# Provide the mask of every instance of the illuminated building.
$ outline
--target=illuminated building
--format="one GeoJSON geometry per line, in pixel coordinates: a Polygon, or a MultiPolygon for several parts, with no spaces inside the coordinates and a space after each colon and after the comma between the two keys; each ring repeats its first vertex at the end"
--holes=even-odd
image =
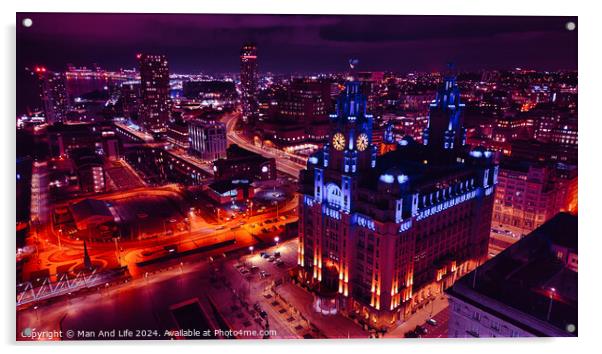
{"type": "Polygon", "coordinates": [[[560,211],[569,211],[573,212],[577,210],[577,167],[560,163],[553,164],[544,162],[534,162],[512,159],[503,159],[500,165],[500,171],[498,177],[498,185],[495,192],[495,200],[492,224],[492,232],[509,236],[518,239],[529,233],[550,219],[560,211]]]}
{"type": "Polygon", "coordinates": [[[76,166],[79,183],[81,191],[85,193],[88,192],[92,192],[97,193],[105,191],[106,186],[103,159],[93,151],[88,149],[80,149],[73,151],[72,156],[76,166]]]}
{"type": "Polygon", "coordinates": [[[203,159],[212,161],[221,158],[225,156],[227,144],[226,137],[226,128],[223,122],[193,120],[188,122],[188,133],[190,144],[190,149],[192,153],[198,155],[203,159]]]}
{"type": "Polygon", "coordinates": [[[51,156],[56,157],[62,157],[69,156],[78,149],[85,148],[96,152],[96,154],[112,159],[118,159],[121,153],[121,147],[113,127],[108,125],[86,123],[64,124],[61,123],[48,127],[47,131],[49,148],[51,156]]]}
{"type": "Polygon", "coordinates": [[[258,128],[262,130],[264,140],[268,140],[280,146],[284,146],[294,149],[298,147],[302,149],[308,143],[323,143],[328,138],[329,130],[328,112],[332,111],[332,105],[330,93],[331,85],[330,81],[323,81],[307,78],[293,80],[283,96],[274,100],[275,107],[267,120],[257,123],[258,128]]]}
{"type": "Polygon", "coordinates": [[[248,123],[254,123],[258,113],[257,91],[258,87],[257,58],[257,47],[253,44],[246,44],[242,47],[240,56],[241,64],[240,78],[241,88],[241,95],[242,117],[243,122],[248,123]]]}
{"type": "Polygon", "coordinates": [[[51,124],[64,121],[65,120],[69,105],[64,74],[52,72],[43,67],[35,67],[33,71],[38,75],[40,88],[40,97],[42,102],[43,108],[47,123],[51,124]]]}
{"type": "Polygon", "coordinates": [[[200,160],[187,157],[176,150],[171,149],[167,150],[162,147],[150,147],[139,144],[134,148],[129,148],[124,157],[127,162],[138,170],[142,171],[146,181],[157,184],[172,183],[179,183],[185,185],[198,185],[205,182],[210,175],[208,172],[204,172],[206,168],[200,160]]]}
{"type": "Polygon", "coordinates": [[[527,115],[515,114],[509,113],[497,119],[493,128],[493,141],[502,143],[520,139],[529,139],[533,137],[533,118],[527,115]]]}
{"type": "Polygon", "coordinates": [[[483,149],[470,150],[464,143],[459,93],[453,77],[448,77],[430,106],[429,129],[424,144],[415,143],[410,137],[400,141],[396,150],[377,156],[378,151],[372,140],[373,116],[367,112],[367,98],[361,93],[360,82],[347,82],[346,89],[338,99],[335,113],[330,115],[333,127],[329,142],[318,152],[308,159],[307,168],[300,173],[299,240],[298,259],[300,280],[316,292],[314,308],[325,315],[341,311],[348,314],[354,313],[372,326],[387,327],[404,320],[416,309],[453,284],[455,280],[485,260],[487,256],[494,188],[497,182],[497,167],[490,152],[483,149]]]}
{"type": "Polygon", "coordinates": [[[207,196],[218,204],[222,205],[236,201],[244,201],[253,198],[254,194],[254,188],[250,181],[245,179],[235,179],[231,180],[223,180],[210,183],[207,187],[207,196]]]}
{"type": "Polygon", "coordinates": [[[535,140],[516,140],[511,143],[511,156],[519,160],[535,161],[560,162],[568,164],[577,165],[578,159],[578,150],[576,145],[561,144],[553,143],[545,143],[535,140]]]}
{"type": "Polygon", "coordinates": [[[297,79],[292,82],[287,92],[287,97],[279,103],[279,119],[289,122],[303,123],[327,121],[328,117],[328,113],[331,109],[330,89],[331,83],[326,81],[323,82],[309,79],[297,79]]]}
{"type": "Polygon", "coordinates": [[[578,279],[577,217],[570,214],[560,213],[524,238],[462,278],[446,291],[450,300],[448,336],[453,338],[494,337],[564,337],[578,335],[577,317],[578,313],[577,283],[578,279]]]}
{"type": "Polygon", "coordinates": [[[121,95],[120,100],[123,113],[124,117],[133,119],[133,120],[137,121],[140,108],[140,82],[134,81],[130,81],[122,83],[121,88],[121,95]]]}
{"type": "Polygon", "coordinates": [[[168,124],[166,135],[166,140],[171,144],[185,150],[189,149],[190,147],[189,129],[188,124],[184,122],[180,119],[175,120],[175,121],[168,124]]]}
{"type": "Polygon", "coordinates": [[[225,105],[229,106],[235,104],[236,94],[236,88],[234,82],[230,81],[185,81],[183,84],[183,95],[190,99],[198,99],[203,106],[212,105],[217,106],[221,106],[225,105]]]}
{"type": "Polygon", "coordinates": [[[141,80],[140,87],[141,98],[140,103],[140,121],[145,130],[152,132],[164,132],[166,128],[166,123],[169,117],[170,105],[169,89],[170,91],[168,62],[165,55],[139,54],[137,56],[139,63],[141,80]]]}
{"type": "Polygon", "coordinates": [[[226,158],[216,160],[213,165],[214,175],[216,180],[222,180],[243,179],[253,181],[260,181],[276,179],[277,175],[275,158],[268,158],[248,150],[242,148],[235,144],[231,144],[226,151],[226,158]]]}
{"type": "Polygon", "coordinates": [[[535,139],[543,142],[547,142],[559,144],[578,145],[578,126],[577,117],[573,115],[550,114],[542,116],[539,119],[537,128],[535,132],[535,139]]]}

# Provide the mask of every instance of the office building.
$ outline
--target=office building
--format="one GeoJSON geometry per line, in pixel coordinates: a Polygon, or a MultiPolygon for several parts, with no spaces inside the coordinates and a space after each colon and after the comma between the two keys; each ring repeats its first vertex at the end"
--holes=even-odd
{"type": "Polygon", "coordinates": [[[140,92],[141,96],[140,105],[140,120],[141,124],[146,131],[158,133],[165,132],[170,110],[169,83],[169,71],[167,59],[165,55],[144,54],[138,54],[141,81],[140,86],[140,92]]]}
{"type": "Polygon", "coordinates": [[[258,113],[258,109],[257,92],[258,88],[257,57],[257,47],[253,44],[244,44],[241,50],[240,58],[241,62],[240,81],[241,94],[242,120],[245,123],[253,123],[257,117],[258,113]]]}
{"type": "Polygon", "coordinates": [[[498,179],[498,185],[495,192],[495,199],[492,223],[492,232],[508,236],[517,240],[526,235],[562,211],[575,212],[577,208],[578,175],[576,166],[558,163],[534,162],[505,158],[500,163],[498,179]]]}
{"type": "Polygon", "coordinates": [[[188,135],[190,143],[190,151],[203,159],[212,161],[224,157],[226,153],[227,142],[226,135],[226,128],[224,123],[215,121],[207,121],[193,120],[188,122],[188,135]]]}
{"type": "Polygon", "coordinates": [[[34,70],[39,79],[40,91],[40,96],[44,113],[47,123],[51,124],[59,122],[63,122],[66,118],[69,106],[69,101],[66,88],[65,77],[63,73],[58,73],[48,70],[44,67],[36,67],[34,70]]]}

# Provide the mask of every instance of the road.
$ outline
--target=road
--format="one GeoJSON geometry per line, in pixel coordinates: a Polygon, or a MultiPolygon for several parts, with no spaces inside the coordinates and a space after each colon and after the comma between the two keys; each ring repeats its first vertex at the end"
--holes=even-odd
{"type": "Polygon", "coordinates": [[[306,166],[290,160],[290,154],[280,150],[272,148],[268,148],[255,146],[252,142],[249,142],[242,137],[236,132],[235,127],[240,114],[236,112],[233,113],[225,114],[222,119],[226,125],[227,136],[229,144],[236,144],[246,149],[267,157],[276,159],[276,169],[297,179],[300,171],[306,168],[306,166]]]}
{"type": "MultiPolygon", "coordinates": [[[[169,308],[174,304],[197,298],[205,298],[210,294],[214,297],[219,291],[210,279],[211,269],[217,266],[218,262],[210,262],[201,257],[188,259],[184,262],[150,272],[126,282],[99,287],[88,294],[76,297],[64,297],[56,302],[24,309],[17,312],[17,339],[29,339],[21,335],[34,327],[36,331],[49,333],[60,330],[64,333],[69,330],[75,331],[76,337],[71,339],[87,339],[76,335],[82,331],[97,332],[103,330],[158,330],[160,334],[165,330],[177,328],[169,308]]],[[[247,286],[251,292],[250,297],[258,302],[263,294],[263,290],[274,277],[281,277],[294,263],[296,256],[296,239],[273,247],[271,251],[279,250],[288,267],[281,268],[261,258],[256,251],[248,261],[256,262],[262,269],[268,270],[272,275],[261,281],[255,273],[256,279],[249,282],[239,274],[233,266],[240,260],[232,258],[220,263],[223,268],[223,273],[236,288],[247,286]]],[[[269,314],[270,328],[276,330],[278,334],[277,338],[300,338],[300,332],[278,313],[265,307],[269,314]]],[[[232,297],[219,296],[215,304],[221,313],[228,314],[236,304],[232,297]]],[[[165,337],[152,335],[151,337],[127,339],[163,339],[165,337]]]]}
{"type": "Polygon", "coordinates": [[[423,338],[448,338],[449,312],[449,307],[436,314],[433,319],[437,321],[437,325],[433,326],[428,324],[424,327],[428,329],[428,333],[421,336],[423,338]]]}

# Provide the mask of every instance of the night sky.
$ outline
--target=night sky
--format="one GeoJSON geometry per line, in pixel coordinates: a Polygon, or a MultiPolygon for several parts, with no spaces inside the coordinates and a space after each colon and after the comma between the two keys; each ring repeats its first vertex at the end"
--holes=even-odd
{"type": "Polygon", "coordinates": [[[239,70],[239,50],[244,41],[253,41],[258,45],[259,72],[296,73],[310,73],[324,71],[340,72],[346,70],[348,58],[360,59],[360,70],[393,71],[401,72],[443,70],[447,62],[455,62],[459,70],[500,69],[519,67],[548,70],[577,68],[577,30],[569,31],[564,27],[567,21],[577,22],[577,17],[502,17],[480,16],[349,16],[249,15],[137,14],[112,14],[18,13],[17,18],[17,78],[21,77],[24,67],[42,64],[54,70],[64,70],[66,64],[71,63],[77,66],[89,66],[95,62],[108,69],[131,68],[136,66],[135,53],[140,52],[164,53],[168,55],[170,70],[177,73],[220,72],[235,72],[239,70]],[[25,28],[21,24],[24,17],[33,19],[33,27],[25,28]]]}

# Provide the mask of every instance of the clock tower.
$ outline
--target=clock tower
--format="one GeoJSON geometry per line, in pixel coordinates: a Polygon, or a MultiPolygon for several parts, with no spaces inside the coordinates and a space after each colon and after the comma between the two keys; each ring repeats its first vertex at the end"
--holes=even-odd
{"type": "Polygon", "coordinates": [[[324,146],[324,167],[333,170],[352,175],[367,168],[371,168],[375,166],[377,151],[376,146],[372,144],[372,134],[373,116],[367,112],[367,97],[361,92],[360,81],[348,81],[344,92],[337,98],[336,111],[330,117],[333,125],[328,143],[324,146]]]}

